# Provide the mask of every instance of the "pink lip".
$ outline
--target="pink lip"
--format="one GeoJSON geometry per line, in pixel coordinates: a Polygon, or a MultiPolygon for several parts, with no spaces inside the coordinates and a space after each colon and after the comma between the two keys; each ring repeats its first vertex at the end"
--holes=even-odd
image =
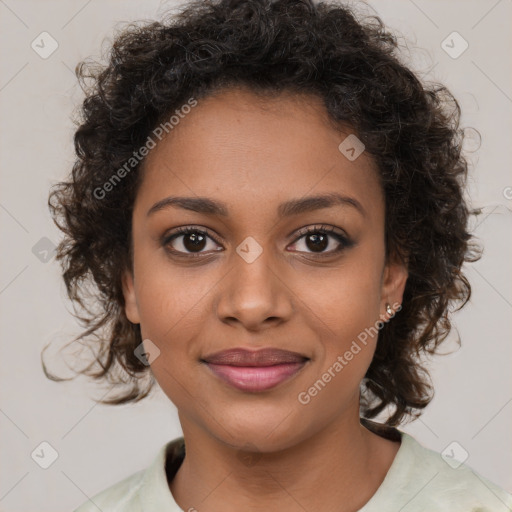
{"type": "Polygon", "coordinates": [[[303,368],[307,361],[302,362],[286,363],[261,367],[251,366],[251,367],[206,363],[209,368],[221,379],[236,388],[244,391],[253,392],[264,391],[274,387],[293,376],[303,368]]]}
{"type": "Polygon", "coordinates": [[[263,367],[288,363],[301,363],[308,359],[308,358],[298,353],[272,347],[256,350],[239,347],[218,352],[209,355],[203,358],[202,361],[212,364],[251,367],[263,367]]]}

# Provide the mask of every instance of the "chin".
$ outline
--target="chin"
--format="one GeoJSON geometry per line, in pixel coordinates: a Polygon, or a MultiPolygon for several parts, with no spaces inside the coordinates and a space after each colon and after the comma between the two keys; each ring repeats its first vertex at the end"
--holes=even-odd
{"type": "MultiPolygon", "coordinates": [[[[305,440],[308,436],[306,431],[297,429],[297,421],[294,421],[292,415],[286,416],[286,414],[277,416],[275,414],[271,416],[256,415],[245,417],[242,421],[230,422],[226,421],[222,423],[222,428],[217,424],[213,426],[217,438],[225,444],[237,449],[247,451],[252,451],[264,453],[271,453],[287,449],[305,440]]],[[[303,420],[300,425],[305,426],[303,420]]]]}

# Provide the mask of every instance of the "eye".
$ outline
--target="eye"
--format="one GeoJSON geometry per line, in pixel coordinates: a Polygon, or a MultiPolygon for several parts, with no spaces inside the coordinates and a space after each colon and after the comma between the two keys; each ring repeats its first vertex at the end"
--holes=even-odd
{"type": "MultiPolygon", "coordinates": [[[[305,228],[298,233],[301,235],[293,245],[298,245],[310,250],[312,254],[325,255],[331,255],[339,252],[353,245],[353,242],[345,235],[332,227],[323,225],[319,227],[315,227],[305,228]],[[298,242],[302,240],[302,244],[298,242]],[[330,250],[325,249],[330,248],[330,250]]],[[[309,252],[299,249],[297,250],[300,252],[309,252]]]]}
{"type": "MultiPolygon", "coordinates": [[[[162,243],[171,253],[179,255],[195,257],[199,256],[204,250],[208,248],[208,240],[212,240],[216,245],[217,243],[206,231],[190,226],[178,228],[174,233],[165,237],[162,243]]],[[[209,250],[220,250],[214,248],[209,250]]]]}
{"type": "MultiPolygon", "coordinates": [[[[222,247],[215,248],[216,245],[220,245],[213,236],[209,235],[207,231],[193,226],[181,227],[169,235],[164,237],[162,244],[168,251],[177,256],[194,257],[199,257],[207,252],[222,250],[222,247]],[[208,240],[215,242],[208,247],[208,240]]],[[[353,245],[353,242],[344,234],[329,226],[322,225],[305,228],[299,231],[299,236],[291,247],[302,244],[298,243],[303,239],[302,245],[306,250],[294,248],[299,252],[307,252],[321,256],[335,254],[353,245]]]]}

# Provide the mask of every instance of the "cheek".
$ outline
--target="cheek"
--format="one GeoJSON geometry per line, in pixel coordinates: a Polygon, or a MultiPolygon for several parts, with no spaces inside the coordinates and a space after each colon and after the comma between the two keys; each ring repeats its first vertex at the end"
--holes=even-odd
{"type": "Polygon", "coordinates": [[[162,390],[177,407],[186,408],[191,395],[186,391],[194,389],[190,384],[190,375],[191,365],[199,348],[197,344],[201,331],[208,288],[205,283],[198,280],[197,285],[190,286],[190,282],[176,271],[170,272],[169,267],[165,268],[160,264],[141,266],[137,291],[142,339],[149,339],[159,348],[158,356],[151,363],[151,371],[162,390]]]}
{"type": "Polygon", "coordinates": [[[141,249],[135,258],[136,291],[143,335],[150,338],[154,337],[167,345],[170,340],[178,340],[182,338],[176,335],[177,331],[181,332],[184,328],[193,329],[199,312],[204,306],[205,298],[211,290],[214,283],[198,275],[194,278],[194,273],[199,274],[197,269],[181,267],[171,263],[161,249],[157,250],[141,249]]]}
{"type": "Polygon", "coordinates": [[[315,314],[336,334],[344,334],[341,339],[346,339],[346,335],[357,335],[359,331],[372,324],[379,319],[381,299],[380,288],[381,275],[380,258],[360,253],[353,258],[348,259],[338,269],[333,269],[329,276],[309,281],[309,290],[302,290],[302,296],[310,309],[315,314]]]}
{"type": "Polygon", "coordinates": [[[332,389],[337,388],[337,392],[344,392],[341,388],[346,387],[347,392],[358,388],[357,384],[363,377],[373,357],[378,336],[379,327],[381,298],[380,289],[382,253],[380,247],[374,247],[365,251],[360,251],[355,258],[348,258],[343,266],[333,271],[329,279],[320,282],[314,293],[309,296],[308,308],[316,314],[309,316],[316,325],[311,326],[317,333],[321,333],[321,347],[317,352],[319,367],[318,371],[319,377],[325,372],[329,372],[324,379],[334,382],[328,386],[332,389]]]}
{"type": "Polygon", "coordinates": [[[172,288],[165,286],[161,288],[147,288],[147,293],[141,296],[140,318],[141,322],[141,333],[144,339],[150,339],[158,346],[161,356],[161,363],[174,370],[182,368],[185,361],[189,362],[199,350],[198,342],[201,338],[202,326],[204,322],[204,301],[200,301],[201,297],[194,294],[179,295],[172,292],[172,288]]]}
{"type": "MultiPolygon", "coordinates": [[[[159,349],[158,357],[151,362],[151,370],[160,386],[174,404],[185,409],[190,398],[189,392],[195,387],[191,382],[191,372],[195,371],[196,360],[201,351],[201,343],[204,339],[205,323],[211,316],[211,294],[215,292],[215,285],[219,278],[211,273],[200,274],[199,267],[186,269],[173,266],[162,257],[158,258],[148,254],[148,259],[144,260],[141,254],[135,265],[137,295],[142,338],[151,340],[159,349]]],[[[200,392],[193,395],[200,396],[200,392]]]]}

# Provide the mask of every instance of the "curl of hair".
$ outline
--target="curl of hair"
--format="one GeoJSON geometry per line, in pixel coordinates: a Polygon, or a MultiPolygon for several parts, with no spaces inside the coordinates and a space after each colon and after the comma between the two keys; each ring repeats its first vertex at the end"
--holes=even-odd
{"type": "MultiPolygon", "coordinates": [[[[428,374],[421,364],[420,355],[433,354],[450,331],[450,305],[464,306],[472,291],[462,271],[463,262],[479,258],[467,229],[469,212],[463,196],[468,165],[462,153],[464,130],[459,127],[460,106],[444,85],[422,83],[408,67],[400,62],[397,39],[375,15],[359,21],[353,10],[341,4],[308,0],[202,0],[188,3],[177,13],[168,13],[160,22],[133,23],[115,36],[106,65],[82,61],[75,71],[86,94],[74,139],[76,158],[69,180],[54,185],[48,203],[55,222],[65,235],[57,250],[69,298],[86,312],[86,316],[75,313],[87,328],[77,339],[91,339],[94,361],[78,372],[122,386],[122,393],[101,403],[120,404],[145,398],[154,384],[152,377],[143,389],[141,378],[151,372],[133,353],[142,340],[139,326],[129,322],[125,315],[121,274],[132,266],[131,216],[136,193],[141,180],[143,159],[100,200],[95,195],[147,140],[152,130],[193,97],[199,99],[231,86],[247,88],[263,96],[285,92],[313,95],[322,100],[334,127],[351,127],[377,164],[386,200],[385,236],[387,256],[405,261],[409,272],[401,311],[380,330],[376,352],[361,387],[361,414],[372,419],[390,405],[396,409],[385,423],[395,426],[407,416],[418,416],[434,395],[428,374]]],[[[43,360],[44,372],[52,380],[64,380],[49,373],[43,360]]]]}

